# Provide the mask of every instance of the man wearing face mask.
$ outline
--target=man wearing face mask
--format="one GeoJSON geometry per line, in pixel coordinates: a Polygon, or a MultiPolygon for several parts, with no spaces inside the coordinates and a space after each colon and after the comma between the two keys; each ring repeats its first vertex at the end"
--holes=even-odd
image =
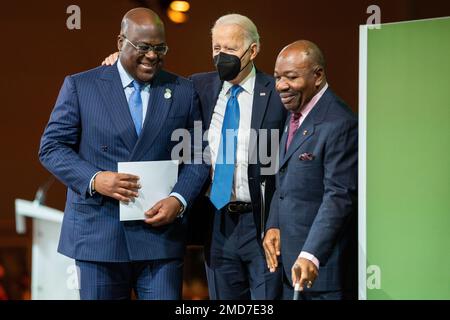
{"type": "MultiPolygon", "coordinates": [[[[191,78],[199,95],[203,120],[209,129],[208,136],[212,165],[212,181],[205,186],[206,196],[198,199],[191,211],[192,216],[204,220],[210,215],[209,233],[205,245],[206,272],[211,299],[278,299],[280,292],[281,272],[269,273],[261,243],[275,184],[274,177],[275,169],[264,171],[260,155],[266,150],[278,152],[278,135],[273,142],[259,134],[261,129],[265,129],[269,132],[274,129],[278,134],[283,126],[286,114],[279,97],[275,90],[275,83],[273,78],[257,70],[253,64],[260,48],[259,37],[256,26],[249,18],[238,14],[230,14],[221,17],[216,21],[212,29],[212,53],[217,72],[194,74],[191,78]],[[226,133],[235,133],[234,138],[226,133]]],[[[194,221],[193,229],[198,225],[194,221]]]]}
{"type": "MultiPolygon", "coordinates": [[[[204,186],[201,194],[194,203],[190,211],[191,243],[205,245],[205,263],[210,299],[265,299],[272,300],[281,297],[281,272],[280,267],[271,274],[266,263],[262,243],[268,212],[275,187],[274,174],[278,164],[274,161],[277,156],[279,140],[286,116],[286,112],[275,89],[274,78],[257,70],[253,62],[260,49],[259,35],[253,22],[247,17],[237,14],[231,14],[220,17],[212,28],[212,46],[213,62],[217,71],[192,75],[191,79],[200,98],[200,108],[204,125],[208,130],[208,139],[212,166],[211,179],[204,186]],[[266,154],[272,160],[268,163],[260,158],[260,154],[266,154]],[[260,131],[266,130],[267,136],[259,135],[260,131]],[[277,133],[271,141],[271,131],[277,133]],[[227,132],[232,134],[227,137],[227,132]]],[[[117,54],[112,54],[104,60],[102,64],[113,64],[117,58],[117,54]]]]}

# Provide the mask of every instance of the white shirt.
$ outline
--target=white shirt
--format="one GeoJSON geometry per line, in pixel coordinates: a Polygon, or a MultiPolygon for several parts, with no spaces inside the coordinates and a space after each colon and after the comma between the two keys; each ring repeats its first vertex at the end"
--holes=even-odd
{"type": "MultiPolygon", "coordinates": [[[[256,70],[254,66],[248,76],[239,84],[243,89],[239,94],[237,98],[239,105],[240,115],[236,156],[236,161],[231,201],[240,201],[251,202],[248,180],[249,146],[251,124],[253,100],[256,70]]],[[[225,81],[223,85],[217,100],[212,117],[208,133],[208,139],[211,155],[211,163],[214,169],[220,143],[222,126],[227,103],[231,93],[232,83],[225,81]]]]}

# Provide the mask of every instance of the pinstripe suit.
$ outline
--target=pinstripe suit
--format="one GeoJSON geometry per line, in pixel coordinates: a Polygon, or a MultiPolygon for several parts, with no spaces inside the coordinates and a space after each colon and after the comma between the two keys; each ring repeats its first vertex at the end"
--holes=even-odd
{"type": "Polygon", "coordinates": [[[280,142],[280,168],[276,178],[276,191],[272,199],[270,212],[266,229],[279,228],[281,237],[281,255],[285,278],[284,298],[292,299],[292,290],[291,269],[301,251],[306,251],[317,257],[320,262],[319,275],[311,289],[305,289],[306,293],[316,294],[320,299],[320,293],[343,291],[347,294],[356,289],[356,232],[357,162],[358,130],[357,119],[348,107],[328,88],[298,129],[287,151],[286,146],[290,116],[286,121],[286,128],[280,142]],[[305,160],[300,156],[305,153],[312,153],[311,160],[305,160]]]}
{"type": "MultiPolygon", "coordinates": [[[[140,136],[137,136],[116,65],[99,67],[82,73],[66,77],[41,141],[39,156],[43,165],[68,187],[65,211],[58,251],[76,260],[106,262],[121,262],[169,259],[182,259],[185,248],[186,222],[185,218],[176,220],[170,225],[154,228],[141,221],[119,222],[119,201],[97,194],[92,196],[88,193],[90,180],[97,171],[117,171],[117,161],[138,161],[169,160],[171,156],[171,149],[177,142],[171,140],[171,133],[178,128],[186,128],[193,129],[193,122],[200,119],[197,96],[191,81],[161,70],[152,81],[147,113],[140,136]],[[171,89],[171,98],[164,98],[165,89],[171,89]]],[[[181,165],[178,181],[172,190],[182,195],[189,205],[198,194],[208,175],[208,165],[181,165]]]]}

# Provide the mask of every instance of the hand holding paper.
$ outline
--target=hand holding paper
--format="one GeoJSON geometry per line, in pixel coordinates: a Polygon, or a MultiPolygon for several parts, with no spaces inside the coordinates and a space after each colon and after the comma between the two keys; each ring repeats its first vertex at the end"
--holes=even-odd
{"type": "Polygon", "coordinates": [[[118,173],[109,171],[100,172],[95,176],[93,184],[92,189],[99,193],[113,198],[120,201],[127,202],[132,201],[134,197],[138,197],[138,190],[140,187],[139,182],[138,184],[139,177],[134,175],[122,173],[118,173]]]}
{"type": "MultiPolygon", "coordinates": [[[[169,160],[167,161],[152,161],[130,162],[118,162],[118,172],[124,172],[135,175],[139,177],[139,183],[141,187],[138,196],[128,203],[120,202],[120,221],[139,220],[146,220],[145,212],[158,204],[158,211],[162,212],[150,221],[153,223],[162,224],[167,223],[172,217],[172,213],[176,199],[167,199],[177,181],[178,171],[178,161],[169,160]]],[[[153,210],[150,214],[154,215],[153,210]]]]}

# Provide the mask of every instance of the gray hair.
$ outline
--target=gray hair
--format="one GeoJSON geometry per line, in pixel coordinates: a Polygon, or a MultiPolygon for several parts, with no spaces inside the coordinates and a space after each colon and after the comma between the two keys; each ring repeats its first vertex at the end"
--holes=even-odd
{"type": "Polygon", "coordinates": [[[238,14],[227,14],[217,19],[214,25],[211,30],[211,34],[217,26],[230,25],[236,25],[242,28],[244,32],[244,38],[247,47],[252,43],[256,43],[257,47],[257,53],[260,49],[260,37],[257,30],[256,25],[248,17],[238,14]]]}

